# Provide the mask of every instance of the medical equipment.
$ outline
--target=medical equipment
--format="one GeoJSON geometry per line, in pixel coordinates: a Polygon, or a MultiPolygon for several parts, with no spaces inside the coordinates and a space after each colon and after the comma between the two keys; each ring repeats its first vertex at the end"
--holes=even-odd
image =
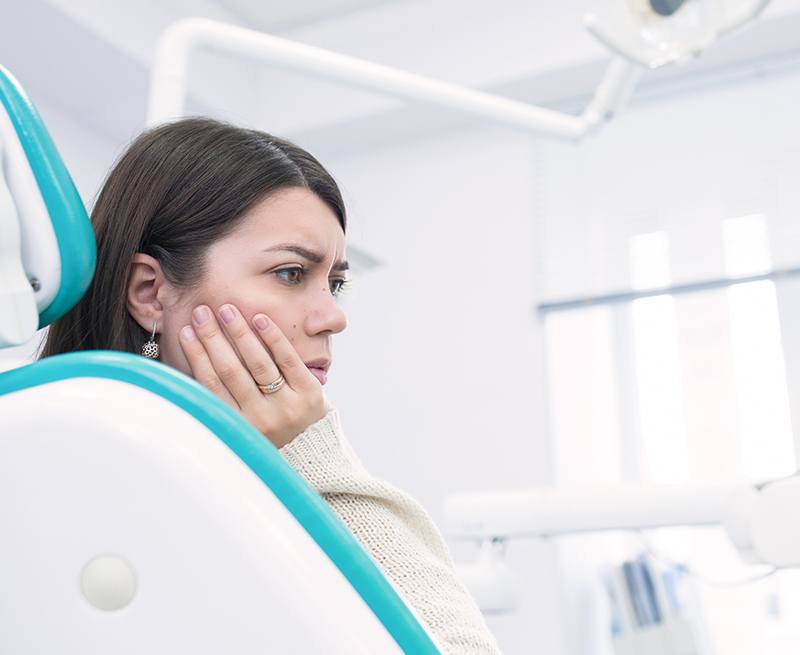
{"type": "MultiPolygon", "coordinates": [[[[85,351],[55,356],[0,374],[0,652],[7,653],[314,653],[439,653],[439,649],[413,613],[321,497],[294,472],[262,434],[196,381],[158,362],[121,352],[85,351]]],[[[74,185],[35,109],[10,73],[0,70],[0,345],[20,344],[67,311],[80,299],[94,275],[95,245],[92,229],[74,185]]]]}
{"type": "Polygon", "coordinates": [[[147,123],[153,125],[182,115],[187,92],[189,63],[192,53],[199,49],[208,49],[262,61],[278,68],[316,76],[354,87],[378,92],[401,99],[437,105],[538,135],[577,141],[594,132],[623,108],[641,75],[642,67],[655,68],[696,55],[721,36],[756,18],[770,0],[628,0],[610,4],[604,18],[589,13],[585,19],[586,28],[615,54],[590,102],[579,117],[448,83],[244,28],[200,18],[178,20],[160,36],[152,72],[147,123]]]}
{"type": "Polygon", "coordinates": [[[432,79],[259,32],[206,19],[194,18],[177,21],[160,36],[152,72],[147,123],[153,125],[182,115],[187,91],[188,68],[191,55],[196,49],[204,48],[259,60],[285,70],[300,72],[339,82],[357,88],[380,92],[393,97],[436,105],[471,114],[490,121],[541,135],[576,141],[593,131],[619,111],[629,97],[642,69],[620,57],[612,59],[593,99],[580,117],[539,107],[432,79]]]}
{"type": "MultiPolygon", "coordinates": [[[[450,533],[457,537],[498,544],[512,538],[529,537],[552,537],[569,534],[617,530],[638,530],[656,527],[722,525],[745,563],[784,568],[800,566],[800,523],[793,519],[800,502],[800,476],[792,476],[760,484],[700,485],[563,489],[553,488],[453,494],[446,499],[445,510],[450,533]]],[[[476,565],[462,566],[469,587],[471,580],[481,581],[472,587],[482,608],[503,612],[514,608],[516,593],[505,577],[496,577],[494,585],[489,581],[492,570],[502,570],[502,547],[491,549],[492,557],[481,556],[476,565]]]]}
{"type": "Polygon", "coordinates": [[[627,0],[609,5],[601,17],[589,13],[584,20],[585,27],[611,51],[631,62],[650,68],[658,68],[671,63],[686,61],[699,55],[720,37],[732,32],[760,15],[771,0],[627,0]]]}

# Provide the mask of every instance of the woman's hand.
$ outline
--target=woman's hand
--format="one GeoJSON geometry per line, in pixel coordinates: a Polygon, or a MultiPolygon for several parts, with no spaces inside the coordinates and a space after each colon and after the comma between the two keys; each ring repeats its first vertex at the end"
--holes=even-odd
{"type": "Polygon", "coordinates": [[[309,426],[325,416],[327,408],[321,384],[305,365],[295,349],[276,324],[262,314],[254,315],[252,329],[236,307],[228,303],[219,309],[219,321],[206,305],[195,307],[192,316],[193,326],[185,326],[180,333],[180,343],[196,380],[239,412],[278,448],[288,443],[309,426]],[[277,391],[268,395],[261,392],[255,383],[266,385],[276,381],[282,374],[286,383],[277,391]]]}

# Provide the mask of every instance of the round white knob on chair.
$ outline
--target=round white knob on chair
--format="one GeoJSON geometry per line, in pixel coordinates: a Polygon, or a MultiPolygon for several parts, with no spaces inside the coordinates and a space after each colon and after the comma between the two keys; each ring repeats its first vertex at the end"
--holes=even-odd
{"type": "Polygon", "coordinates": [[[88,562],[84,567],[80,576],[80,584],[82,593],[89,603],[100,610],[112,611],[124,608],[133,600],[137,589],[137,579],[135,571],[130,564],[120,557],[115,555],[101,555],[88,562]]]}

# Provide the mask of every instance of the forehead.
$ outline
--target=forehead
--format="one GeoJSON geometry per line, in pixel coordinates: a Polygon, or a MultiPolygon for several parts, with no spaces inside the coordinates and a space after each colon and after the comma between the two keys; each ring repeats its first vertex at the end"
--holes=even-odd
{"type": "Polygon", "coordinates": [[[314,249],[328,256],[343,256],[345,240],[343,230],[333,210],[313,192],[302,188],[291,188],[274,193],[251,208],[238,227],[230,237],[237,247],[246,247],[250,249],[262,249],[278,243],[295,243],[314,249]]]}

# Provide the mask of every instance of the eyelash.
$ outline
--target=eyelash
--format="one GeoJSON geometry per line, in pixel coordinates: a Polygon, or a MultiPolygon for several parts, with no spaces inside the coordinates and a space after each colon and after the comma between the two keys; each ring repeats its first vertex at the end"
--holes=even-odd
{"type": "MultiPolygon", "coordinates": [[[[336,278],[331,280],[332,283],[337,283],[339,284],[335,291],[331,290],[332,295],[337,296],[350,288],[351,284],[351,280],[347,279],[336,278]]],[[[300,267],[290,267],[274,271],[274,274],[279,277],[281,273],[285,273],[300,272],[301,274],[305,274],[305,270],[300,267]]],[[[286,283],[294,286],[299,284],[303,281],[301,280],[293,282],[284,278],[282,278],[286,283]]]]}

